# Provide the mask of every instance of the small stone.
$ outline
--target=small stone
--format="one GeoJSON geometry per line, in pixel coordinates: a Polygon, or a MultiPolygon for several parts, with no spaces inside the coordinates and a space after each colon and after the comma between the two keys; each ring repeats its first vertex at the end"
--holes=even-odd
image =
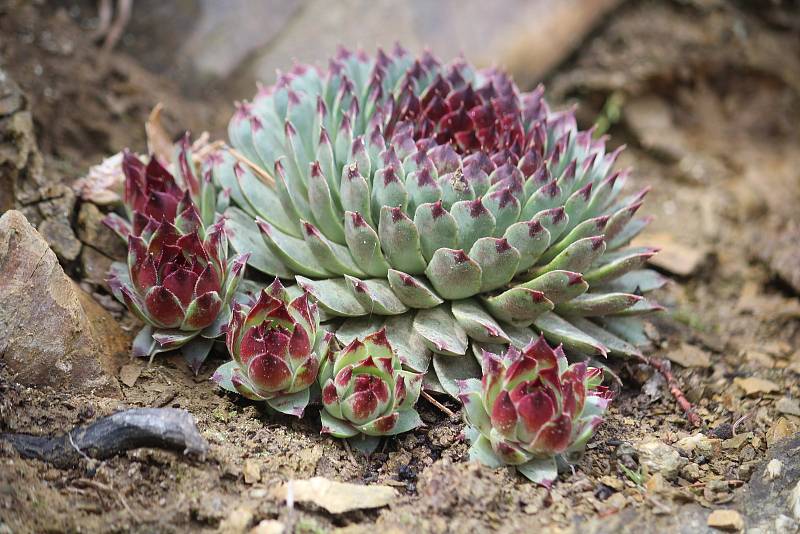
{"type": "Polygon", "coordinates": [[[790,437],[798,431],[798,427],[796,423],[790,421],[785,417],[780,417],[768,430],[766,434],[766,439],[768,447],[772,446],[780,440],[790,437]]]}
{"type": "Polygon", "coordinates": [[[789,415],[800,416],[800,404],[797,400],[786,397],[782,397],[782,398],[778,400],[775,406],[778,412],[789,415]]]}
{"type": "Polygon", "coordinates": [[[764,479],[770,481],[777,479],[781,476],[782,472],[783,465],[781,461],[776,458],[774,458],[767,463],[764,473],[764,479]]]}
{"type": "Polygon", "coordinates": [[[253,484],[259,482],[261,478],[260,465],[257,461],[252,459],[249,459],[244,462],[243,473],[245,483],[249,484],[253,484]]]}
{"type": "Polygon", "coordinates": [[[729,531],[738,532],[744,530],[744,522],[740,513],[734,510],[714,510],[709,516],[707,520],[707,525],[712,528],[729,531]]]}
{"type": "Polygon", "coordinates": [[[66,219],[58,218],[46,219],[39,225],[38,229],[40,233],[45,239],[60,260],[68,262],[73,261],[78,258],[82,247],[81,242],[76,238],[72,229],[66,219]]]}
{"type": "Polygon", "coordinates": [[[616,477],[606,475],[600,478],[600,483],[604,484],[604,485],[617,491],[622,491],[625,486],[623,481],[616,477]]]}
{"type": "Polygon", "coordinates": [[[714,438],[709,438],[702,433],[698,433],[681,439],[674,445],[677,449],[689,455],[694,454],[701,454],[707,457],[713,457],[719,451],[721,440],[714,438]]]}
{"type": "Polygon", "coordinates": [[[667,484],[664,478],[661,474],[657,472],[648,478],[645,484],[646,490],[650,493],[657,493],[662,492],[667,488],[667,484]]]}
{"type": "Polygon", "coordinates": [[[769,380],[757,377],[738,378],[738,377],[734,379],[734,384],[740,387],[744,391],[746,396],[756,396],[760,394],[769,393],[779,391],[779,386],[775,383],[769,380]]]}
{"type": "Polygon", "coordinates": [[[249,534],[282,534],[285,530],[285,526],[282,522],[275,520],[262,520],[260,523],[250,530],[249,534]]]}
{"type": "Polygon", "coordinates": [[[268,495],[268,491],[267,489],[262,487],[263,488],[256,488],[252,489],[249,493],[250,497],[254,499],[262,499],[268,495]]]}
{"type": "Polygon", "coordinates": [[[738,450],[753,436],[753,432],[746,432],[748,433],[738,434],[731,438],[722,442],[722,448],[728,450],[738,450]]]}
{"type": "Polygon", "coordinates": [[[105,216],[96,205],[88,202],[84,202],[79,209],[77,223],[77,234],[79,239],[84,243],[103,253],[105,255],[111,258],[120,259],[124,258],[127,252],[127,248],[124,241],[102,222],[105,216]]]}
{"type": "Polygon", "coordinates": [[[693,463],[689,463],[682,468],[680,473],[682,477],[686,480],[690,482],[694,482],[698,480],[702,476],[702,472],[700,468],[697,464],[693,463]]]}
{"type": "Polygon", "coordinates": [[[648,469],[649,473],[660,473],[668,480],[674,479],[687,460],[682,457],[676,449],[655,438],[646,438],[634,444],[634,447],[639,457],[640,464],[648,469]]]}
{"type": "Polygon", "coordinates": [[[773,358],[767,354],[763,352],[754,350],[750,350],[745,353],[745,359],[756,366],[761,367],[768,368],[772,368],[775,366],[775,362],[773,358]]]}
{"type": "Polygon", "coordinates": [[[667,353],[666,358],[673,362],[685,367],[707,368],[711,366],[711,362],[710,355],[701,349],[689,344],[683,343],[678,348],[667,353]]]}
{"type": "Polygon", "coordinates": [[[221,521],[218,532],[221,534],[240,534],[246,532],[255,515],[251,509],[243,507],[238,507],[231,512],[225,519],[221,521]]]}
{"type": "Polygon", "coordinates": [[[624,509],[627,503],[627,500],[624,494],[620,492],[616,492],[604,501],[604,509],[609,511],[614,510],[618,511],[624,509]]]}
{"type": "Polygon", "coordinates": [[[119,374],[119,378],[122,383],[128,387],[133,387],[141,374],[142,370],[142,365],[135,363],[130,363],[132,364],[127,364],[121,367],[119,374]]]}

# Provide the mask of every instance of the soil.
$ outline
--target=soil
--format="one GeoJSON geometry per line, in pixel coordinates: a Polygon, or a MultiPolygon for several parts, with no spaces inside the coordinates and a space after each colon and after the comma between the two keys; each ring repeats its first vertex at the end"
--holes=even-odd
{"type": "MultiPolygon", "coordinates": [[[[299,420],[266,412],[265,406],[221,393],[208,378],[221,360],[209,361],[195,378],[179,358],[159,357],[151,367],[137,360],[128,365],[122,401],[19,386],[0,367],[0,431],[54,435],[125,407],[168,406],[189,409],[212,449],[205,459],[192,459],[156,449],[139,449],[106,461],[82,460],[78,468],[61,470],[39,461],[22,459],[0,441],[0,532],[208,532],[229,529],[238,513],[251,525],[272,518],[299,532],[365,532],[374,530],[452,532],[487,531],[601,532],[616,529],[640,530],[645,525],[699,515],[721,506],[749,515],[742,503],[749,482],[779,440],[797,431],[800,418],[786,411],[786,400],[800,398],[800,301],[794,289],[772,266],[768,251],[791,224],[800,222],[800,53],[800,18],[797,3],[689,1],[624,3],[547,82],[557,103],[577,102],[584,127],[601,118],[615,142],[628,144],[620,165],[634,167],[632,188],[652,185],[644,210],[657,217],[641,241],[658,244],[672,254],[673,283],[659,293],[659,301],[668,308],[652,321],[653,356],[681,361],[700,352],[699,367],[672,366],[673,374],[702,419],[702,429],[693,429],[657,372],[629,362],[611,362],[624,380],[607,419],[572,473],[563,473],[550,491],[533,485],[509,470],[493,470],[468,462],[460,416],[450,418],[423,399],[419,403],[426,427],[388,440],[368,458],[319,433],[319,422],[312,416],[299,420]],[[387,508],[333,515],[311,504],[288,506],[271,491],[286,480],[312,477],[394,486],[401,496],[387,508]],[[683,466],[674,476],[656,476],[636,451],[640,441],[654,437],[678,450],[683,466]],[[712,452],[689,451],[677,442],[700,431],[717,442],[712,452]],[[745,393],[741,380],[756,377],[773,382],[775,390],[745,393]],[[247,485],[243,475],[244,461],[256,461],[261,480],[247,485]]],[[[62,174],[67,182],[122,145],[144,148],[144,120],[155,101],[168,101],[170,131],[219,129],[215,104],[184,99],[177,89],[120,53],[99,60],[96,47],[66,12],[33,2],[20,9],[0,9],[0,36],[0,62],[30,96],[47,171],[62,174]]],[[[458,404],[442,400],[454,412],[458,404]]]]}

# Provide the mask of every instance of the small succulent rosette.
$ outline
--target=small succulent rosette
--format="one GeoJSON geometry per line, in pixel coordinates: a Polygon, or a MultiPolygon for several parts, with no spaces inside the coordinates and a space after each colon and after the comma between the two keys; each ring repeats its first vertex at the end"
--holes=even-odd
{"type": "Polygon", "coordinates": [[[341,438],[362,437],[353,441],[361,450],[368,450],[377,445],[378,438],[409,431],[421,425],[422,421],[415,409],[422,385],[422,374],[402,370],[400,361],[387,338],[385,330],[381,329],[361,339],[356,339],[338,352],[331,351],[321,365],[319,376],[319,383],[322,389],[323,410],[321,410],[322,432],[341,438]]]}
{"type": "Polygon", "coordinates": [[[235,302],[226,334],[226,344],[233,360],[221,366],[211,378],[222,388],[237,393],[254,400],[264,400],[272,409],[301,418],[310,398],[310,387],[315,383],[321,360],[327,356],[333,335],[319,326],[320,318],[317,305],[311,301],[305,292],[293,299],[277,278],[272,285],[265,289],[248,306],[235,302]]]}
{"type": "Polygon", "coordinates": [[[196,373],[212,348],[214,338],[220,336],[228,318],[229,302],[243,274],[248,254],[228,259],[229,250],[224,218],[206,227],[189,191],[180,188],[170,173],[153,157],[147,167],[131,154],[125,154],[123,165],[126,176],[126,205],[131,211],[131,222],[117,216],[111,216],[104,222],[126,238],[128,245],[127,264],[117,263],[112,265],[108,280],[112,293],[146,324],[133,343],[134,356],[151,357],[158,353],[180,348],[190,366],[196,373]]]}
{"type": "Polygon", "coordinates": [[[471,443],[470,458],[493,467],[512,465],[528,479],[548,487],[557,478],[557,459],[567,461],[582,452],[598,425],[612,397],[611,391],[601,385],[602,373],[601,369],[589,367],[583,362],[569,365],[560,346],[553,350],[541,336],[521,351],[511,346],[503,356],[483,351],[483,380],[473,379],[462,381],[460,399],[464,406],[464,414],[467,425],[466,435],[471,443]]]}

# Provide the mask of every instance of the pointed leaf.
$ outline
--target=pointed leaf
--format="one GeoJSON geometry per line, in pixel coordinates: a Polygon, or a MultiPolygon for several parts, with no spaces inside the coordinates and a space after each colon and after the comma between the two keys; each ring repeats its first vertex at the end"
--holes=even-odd
{"type": "Polygon", "coordinates": [[[465,354],[467,347],[467,334],[458,323],[445,305],[434,308],[417,311],[414,321],[414,330],[425,340],[427,347],[435,353],[456,356],[465,354]]]}
{"type": "Polygon", "coordinates": [[[589,335],[554,313],[550,312],[542,315],[534,321],[534,326],[543,333],[547,340],[554,344],[563,344],[565,350],[580,354],[589,355],[597,354],[606,355],[608,351],[604,345],[589,335]]]}
{"type": "Polygon", "coordinates": [[[480,266],[461,250],[446,249],[442,248],[436,251],[426,269],[425,273],[438,294],[447,299],[453,300],[467,298],[478,293],[481,287],[482,272],[480,266]]]}
{"type": "Polygon", "coordinates": [[[397,297],[406,305],[411,308],[432,308],[444,302],[424,280],[396,270],[390,269],[387,276],[389,284],[397,297]]]}
{"type": "Polygon", "coordinates": [[[322,309],[335,316],[354,317],[368,314],[368,312],[355,297],[351,291],[347,283],[343,278],[327,279],[315,281],[298,275],[296,278],[298,284],[311,295],[315,298],[322,309]]]}

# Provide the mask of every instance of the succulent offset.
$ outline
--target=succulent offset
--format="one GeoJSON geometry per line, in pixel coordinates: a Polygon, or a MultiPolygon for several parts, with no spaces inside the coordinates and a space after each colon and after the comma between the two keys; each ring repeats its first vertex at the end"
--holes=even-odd
{"type": "MultiPolygon", "coordinates": [[[[114,295],[146,324],[134,341],[134,355],[153,357],[156,353],[180,348],[195,373],[212,347],[213,339],[221,334],[221,327],[227,320],[229,302],[244,272],[247,255],[228,259],[229,248],[223,219],[206,226],[190,191],[202,196],[202,190],[214,190],[210,182],[201,188],[199,181],[189,182],[189,190],[182,189],[171,174],[153,157],[146,166],[135,156],[126,152],[123,158],[123,170],[126,176],[125,201],[130,221],[113,214],[104,221],[128,241],[128,264],[114,263],[109,276],[109,285],[114,295]]],[[[190,171],[183,173],[185,177],[194,175],[190,171]]]]}
{"type": "Polygon", "coordinates": [[[264,400],[276,410],[301,417],[310,397],[309,388],[316,382],[321,359],[326,358],[332,334],[320,328],[317,305],[310,301],[306,292],[293,299],[277,278],[272,285],[265,289],[247,307],[235,301],[226,334],[226,345],[234,361],[226,363],[216,371],[212,379],[224,388],[255,400],[264,400]]]}
{"type": "Polygon", "coordinates": [[[399,48],[388,55],[380,51],[375,58],[343,51],[323,70],[299,65],[272,85],[261,89],[252,102],[240,104],[228,127],[233,153],[215,159],[210,168],[218,184],[229,190],[234,206],[227,210],[234,249],[251,253],[249,265],[268,274],[294,280],[316,298],[327,319],[336,318],[337,337],[344,343],[385,326],[405,366],[422,373],[434,362],[425,387],[458,395],[457,380],[480,374],[475,355],[485,344],[525,346],[540,333],[569,352],[586,355],[635,355],[646,341],[638,316],[660,308],[641,296],[666,282],[658,273],[642,268],[655,249],[626,246],[647,225],[648,219],[634,217],[646,191],[621,197],[626,172],[610,172],[619,150],[607,154],[604,139],[593,139],[591,131],[578,131],[572,111],[553,112],[544,100],[542,88],[523,94],[507,75],[493,70],[480,71],[459,60],[445,66],[426,53],[417,60],[399,48]]]}
{"type": "Polygon", "coordinates": [[[459,397],[464,406],[464,416],[468,426],[466,434],[472,445],[470,451],[471,458],[493,467],[512,465],[525,476],[536,482],[546,485],[553,483],[557,474],[557,457],[568,461],[573,455],[581,453],[599,424],[612,396],[610,391],[601,385],[603,372],[582,362],[569,365],[561,346],[553,350],[542,337],[532,342],[521,351],[512,346],[501,356],[484,350],[482,357],[483,380],[469,379],[460,383],[461,391],[459,397]]]}
{"type": "Polygon", "coordinates": [[[319,382],[322,392],[322,432],[341,438],[352,438],[361,434],[372,437],[392,435],[408,431],[423,423],[414,408],[421,391],[422,375],[403,370],[399,360],[383,329],[360,339],[356,339],[340,351],[330,351],[320,367],[319,382]]]}

